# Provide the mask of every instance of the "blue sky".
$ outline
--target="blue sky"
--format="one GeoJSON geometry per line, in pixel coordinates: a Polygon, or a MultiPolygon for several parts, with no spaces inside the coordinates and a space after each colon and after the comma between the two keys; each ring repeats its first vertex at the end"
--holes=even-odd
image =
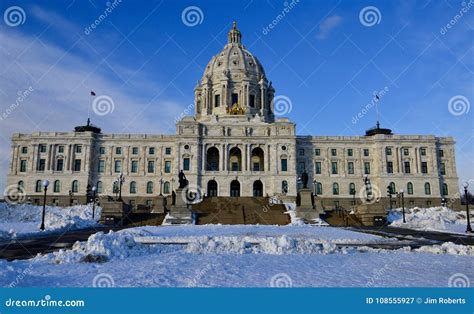
{"type": "Polygon", "coordinates": [[[88,116],[107,133],[174,133],[174,121],[193,101],[193,89],[211,57],[219,52],[227,41],[227,33],[235,19],[243,35],[243,43],[261,61],[278,94],[291,99],[292,110],[286,115],[297,123],[298,134],[325,135],[362,135],[366,129],[375,124],[376,117],[374,108],[353,124],[353,118],[373,99],[374,91],[387,90],[379,103],[381,124],[399,134],[432,134],[440,136],[453,136],[456,140],[458,174],[462,180],[474,179],[473,147],[474,123],[471,105],[474,101],[473,83],[474,59],[473,43],[474,3],[467,1],[287,1],[130,1],[110,2],[94,0],[84,1],[9,1],[1,0],[0,12],[4,18],[0,22],[0,161],[0,188],[4,187],[10,155],[9,137],[15,132],[54,131],[70,131],[74,126],[85,122],[88,116]],[[114,111],[99,117],[91,108],[90,90],[111,97],[114,103],[114,111]],[[198,7],[197,25],[183,18],[183,12],[191,6],[198,7]],[[14,6],[21,7],[20,21],[7,18],[7,11],[14,6]],[[369,5],[376,8],[373,23],[360,15],[369,5]],[[9,110],[17,101],[18,95],[29,88],[33,90],[13,110],[9,110]],[[87,29],[108,7],[110,12],[94,29],[87,29]],[[451,22],[450,29],[441,29],[451,22]],[[456,98],[460,102],[450,107],[456,98]]]}

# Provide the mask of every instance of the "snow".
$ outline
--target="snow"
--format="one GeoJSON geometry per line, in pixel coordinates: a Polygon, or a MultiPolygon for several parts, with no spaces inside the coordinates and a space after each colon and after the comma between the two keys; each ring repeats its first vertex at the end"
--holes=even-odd
{"type": "MultiPolygon", "coordinates": [[[[26,204],[16,204],[0,203],[0,240],[8,239],[40,233],[39,228],[41,224],[42,212],[42,206],[37,206],[26,204]]],[[[98,221],[101,213],[101,208],[96,205],[95,212],[95,220],[92,219],[92,205],[79,205],[65,208],[61,207],[46,206],[45,219],[45,232],[57,232],[72,229],[79,229],[91,227],[98,225],[98,221]]]]}
{"type": "Polygon", "coordinates": [[[405,209],[405,215],[406,223],[403,223],[402,212],[401,208],[394,209],[390,211],[387,219],[390,225],[394,227],[400,227],[417,230],[426,230],[446,232],[465,233],[467,221],[465,212],[455,211],[446,207],[437,207],[423,208],[415,207],[405,209]]]}

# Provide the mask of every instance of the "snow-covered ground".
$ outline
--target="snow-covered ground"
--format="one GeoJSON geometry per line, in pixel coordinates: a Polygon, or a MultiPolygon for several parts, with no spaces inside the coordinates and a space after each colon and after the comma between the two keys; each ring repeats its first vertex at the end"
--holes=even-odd
{"type": "MultiPolygon", "coordinates": [[[[0,203],[0,240],[23,236],[36,234],[40,232],[40,228],[42,215],[42,206],[37,206],[25,204],[20,204],[16,205],[5,203],[0,203]]],[[[43,234],[49,232],[57,232],[70,229],[78,229],[96,226],[101,212],[101,208],[96,206],[95,213],[95,220],[92,219],[92,205],[80,205],[69,207],[59,207],[47,206],[45,217],[45,230],[43,234]]]]}
{"type": "Polygon", "coordinates": [[[402,214],[402,209],[400,208],[394,209],[389,212],[388,221],[391,226],[407,228],[417,230],[428,230],[445,232],[464,233],[466,229],[467,220],[466,217],[466,213],[462,211],[457,211],[444,207],[438,207],[422,208],[414,207],[414,208],[405,208],[405,215],[406,223],[403,223],[402,214]]]}
{"type": "Polygon", "coordinates": [[[181,226],[133,228],[107,234],[99,233],[91,236],[87,242],[76,243],[71,250],[64,250],[27,260],[8,262],[0,260],[0,286],[31,287],[74,287],[79,286],[156,287],[284,287],[288,286],[301,287],[313,286],[336,287],[447,287],[453,281],[452,277],[461,275],[471,281],[474,276],[472,265],[473,247],[449,244],[412,250],[408,248],[393,251],[371,249],[367,247],[341,247],[340,243],[363,244],[381,242],[388,243],[393,240],[331,227],[297,226],[181,226]],[[145,244],[145,242],[162,244],[145,244]]]}

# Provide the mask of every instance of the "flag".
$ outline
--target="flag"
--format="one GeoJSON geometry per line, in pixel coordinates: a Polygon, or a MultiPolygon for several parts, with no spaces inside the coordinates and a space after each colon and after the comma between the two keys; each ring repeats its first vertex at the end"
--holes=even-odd
{"type": "Polygon", "coordinates": [[[96,93],[93,91],[90,92],[91,96],[96,96],[96,93]]]}

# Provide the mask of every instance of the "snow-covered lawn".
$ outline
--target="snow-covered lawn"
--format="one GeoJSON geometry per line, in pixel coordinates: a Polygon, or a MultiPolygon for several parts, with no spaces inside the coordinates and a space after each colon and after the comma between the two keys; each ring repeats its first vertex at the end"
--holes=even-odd
{"type": "Polygon", "coordinates": [[[407,228],[417,230],[426,230],[459,233],[465,233],[467,221],[465,211],[457,211],[444,207],[439,207],[421,208],[415,207],[413,208],[406,208],[405,213],[406,223],[403,223],[402,214],[402,209],[400,208],[394,209],[389,212],[388,221],[391,226],[407,228]]]}
{"type": "MultiPolygon", "coordinates": [[[[0,240],[23,236],[36,234],[40,233],[40,229],[42,214],[42,206],[38,206],[23,204],[16,205],[5,203],[0,203],[0,240]]],[[[50,232],[57,232],[70,229],[78,229],[90,227],[98,225],[98,221],[101,211],[101,207],[96,207],[95,212],[95,220],[92,219],[92,205],[80,205],[69,207],[59,207],[47,206],[45,217],[45,230],[42,234],[50,232]]]]}
{"type": "Polygon", "coordinates": [[[76,243],[72,249],[52,253],[29,260],[8,262],[0,260],[0,286],[30,287],[34,286],[49,287],[104,286],[129,287],[155,286],[164,287],[254,287],[280,286],[370,287],[374,286],[391,287],[445,287],[449,285],[449,278],[456,274],[462,274],[471,280],[474,276],[472,265],[473,247],[450,244],[413,250],[407,248],[394,251],[370,249],[366,247],[341,247],[336,244],[345,243],[371,243],[396,241],[332,227],[291,226],[194,226],[144,227],[123,230],[106,234],[100,233],[91,236],[87,242],[76,243]],[[166,244],[143,244],[147,241],[166,244]]]}

